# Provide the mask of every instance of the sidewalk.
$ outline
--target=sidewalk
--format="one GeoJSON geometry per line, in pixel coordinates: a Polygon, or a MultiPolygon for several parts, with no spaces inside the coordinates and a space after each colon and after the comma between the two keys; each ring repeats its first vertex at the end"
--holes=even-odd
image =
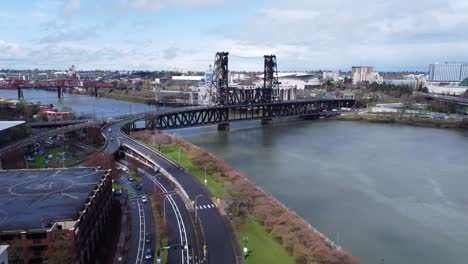
{"type": "Polygon", "coordinates": [[[127,256],[128,252],[128,243],[130,235],[131,235],[130,216],[128,212],[128,199],[126,198],[120,198],[122,215],[121,216],[121,226],[119,238],[119,241],[117,245],[116,254],[115,254],[113,263],[115,264],[126,263],[127,256]]]}

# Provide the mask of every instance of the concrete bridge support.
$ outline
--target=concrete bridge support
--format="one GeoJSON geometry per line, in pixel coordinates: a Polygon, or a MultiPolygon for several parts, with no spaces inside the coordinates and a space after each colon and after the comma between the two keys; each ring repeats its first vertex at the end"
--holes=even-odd
{"type": "Polygon", "coordinates": [[[64,95],[63,97],[63,88],[62,87],[58,87],[57,90],[57,94],[59,99],[63,99],[64,95]]]}
{"type": "Polygon", "coordinates": [[[229,131],[230,129],[230,124],[228,123],[220,123],[222,124],[218,124],[218,130],[221,131],[229,131]]]}
{"type": "Polygon", "coordinates": [[[261,122],[262,125],[264,125],[268,126],[273,124],[273,120],[270,118],[265,118],[267,119],[262,119],[261,122]]]}
{"type": "Polygon", "coordinates": [[[21,87],[17,87],[18,99],[18,100],[22,100],[24,99],[23,90],[21,87]]]}
{"type": "Polygon", "coordinates": [[[97,97],[98,97],[98,88],[96,87],[94,87],[94,96],[97,97]]]}

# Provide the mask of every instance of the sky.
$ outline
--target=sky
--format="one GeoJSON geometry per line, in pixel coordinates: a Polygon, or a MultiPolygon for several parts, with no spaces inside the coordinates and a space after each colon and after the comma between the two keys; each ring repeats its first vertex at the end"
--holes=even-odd
{"type": "Polygon", "coordinates": [[[468,61],[468,0],[329,0],[323,1],[307,0],[97,0],[3,0],[0,10],[0,68],[31,69],[65,69],[74,64],[77,70],[104,69],[109,70],[206,70],[213,61],[217,51],[229,51],[229,66],[231,70],[261,71],[264,54],[276,54],[279,71],[328,70],[349,70],[352,65],[370,65],[381,71],[418,70],[428,71],[428,63],[452,61],[468,61]]]}

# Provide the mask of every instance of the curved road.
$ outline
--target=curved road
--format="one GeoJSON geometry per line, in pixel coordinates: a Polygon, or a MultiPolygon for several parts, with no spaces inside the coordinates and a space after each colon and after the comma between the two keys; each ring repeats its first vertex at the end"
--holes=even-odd
{"type": "MultiPolygon", "coordinates": [[[[193,210],[182,201],[187,199],[194,202],[197,197],[197,212],[200,220],[207,249],[206,263],[238,264],[243,262],[243,258],[234,232],[226,216],[222,216],[219,210],[215,207],[210,193],[194,176],[184,170],[181,170],[178,165],[166,159],[157,152],[124,135],[120,130],[122,126],[131,121],[128,120],[120,121],[108,126],[112,131],[105,131],[108,141],[105,151],[115,153],[121,145],[131,149],[147,159],[150,163],[154,164],[164,170],[175,179],[179,186],[188,197],[182,197],[176,193],[170,196],[175,200],[184,224],[186,231],[187,242],[192,248],[189,254],[189,260],[183,260],[173,261],[173,253],[170,252],[171,263],[205,263],[197,260],[203,258],[202,253],[197,253],[197,248],[200,249],[200,243],[203,243],[203,239],[197,237],[195,233],[193,210]]],[[[144,176],[144,182],[152,181],[158,177],[148,168],[141,172],[144,176]]],[[[179,226],[173,216],[175,209],[166,215],[168,223],[174,226],[179,226]]],[[[177,238],[171,237],[170,243],[179,244],[183,244],[184,235],[180,234],[177,238]]],[[[145,186],[156,186],[157,184],[153,181],[154,185],[144,183],[145,186]]],[[[159,179],[163,181],[165,177],[159,179]]],[[[169,204],[166,204],[166,210],[169,204]]]]}

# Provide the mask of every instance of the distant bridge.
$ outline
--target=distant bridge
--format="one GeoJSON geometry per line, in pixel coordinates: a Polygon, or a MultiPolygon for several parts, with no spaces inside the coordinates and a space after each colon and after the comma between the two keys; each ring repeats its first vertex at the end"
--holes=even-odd
{"type": "Polygon", "coordinates": [[[108,82],[92,81],[79,80],[65,79],[54,79],[56,80],[36,81],[14,80],[0,80],[0,89],[8,89],[17,90],[18,94],[18,100],[24,99],[23,93],[23,89],[29,89],[33,88],[44,89],[56,89],[58,98],[63,98],[63,89],[70,88],[75,88],[94,89],[94,95],[97,96],[99,88],[114,88],[113,84],[108,82]]]}

